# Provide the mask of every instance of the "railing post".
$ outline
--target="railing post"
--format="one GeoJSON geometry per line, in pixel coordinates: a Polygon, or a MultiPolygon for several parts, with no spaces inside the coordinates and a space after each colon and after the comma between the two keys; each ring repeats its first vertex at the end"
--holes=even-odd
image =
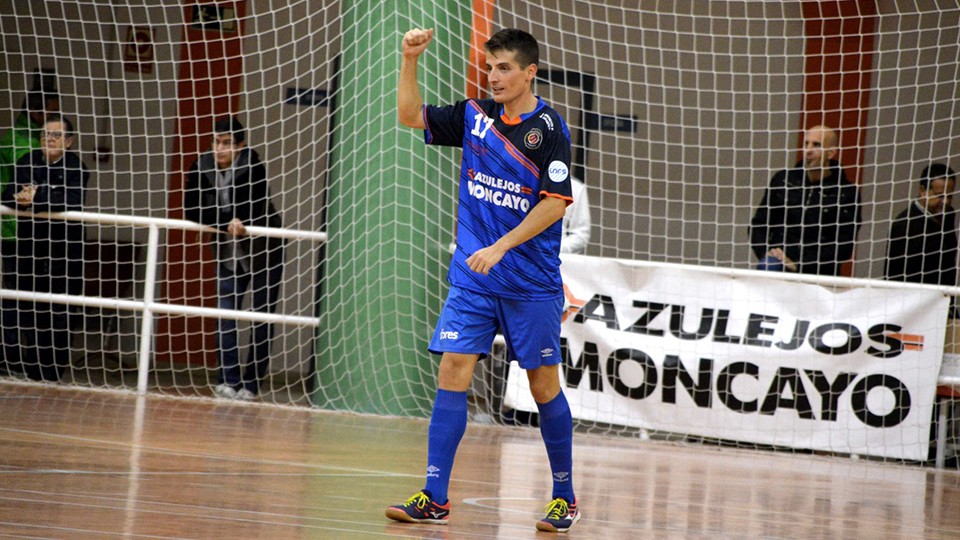
{"type": "Polygon", "coordinates": [[[143,301],[144,308],[142,314],[140,347],[139,345],[138,379],[137,392],[142,395],[146,394],[148,385],[150,366],[150,359],[153,354],[153,309],[159,245],[159,228],[157,224],[150,224],[149,228],[143,301]]]}

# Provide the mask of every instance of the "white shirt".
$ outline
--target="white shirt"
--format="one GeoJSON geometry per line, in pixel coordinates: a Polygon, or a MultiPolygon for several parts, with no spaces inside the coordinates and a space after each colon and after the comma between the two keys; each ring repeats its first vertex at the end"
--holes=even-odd
{"type": "Polygon", "coordinates": [[[567,207],[562,222],[562,235],[560,253],[584,253],[591,234],[591,217],[586,187],[579,179],[571,177],[573,203],[567,207]]]}

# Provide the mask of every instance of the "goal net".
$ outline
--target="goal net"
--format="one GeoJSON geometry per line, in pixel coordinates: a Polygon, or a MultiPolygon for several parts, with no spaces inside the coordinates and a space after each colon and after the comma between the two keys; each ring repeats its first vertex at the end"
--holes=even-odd
{"type": "MultiPolygon", "coordinates": [[[[583,181],[591,230],[584,252],[562,256],[566,293],[563,380],[580,426],[608,433],[660,435],[925,460],[938,415],[936,392],[947,393],[954,363],[950,300],[955,292],[956,237],[947,167],[960,167],[956,132],[960,10],[932,0],[881,2],[658,2],[475,0],[391,2],[222,1],[146,7],[81,1],[51,3],[19,2],[0,5],[0,117],[7,214],[12,227],[3,237],[4,362],[12,377],[33,376],[47,362],[64,382],[201,397],[250,390],[258,401],[383,414],[427,415],[431,407],[437,359],[425,351],[447,289],[445,274],[456,229],[456,183],[461,151],[425,147],[422,135],[397,124],[395,94],[401,35],[411,27],[435,28],[436,37],[419,64],[425,102],[439,104],[486,95],[480,46],[498,28],[523,27],[542,44],[535,91],[562,114],[571,130],[574,175],[583,181]],[[44,125],[43,112],[59,111],[75,125],[68,149],[90,174],[62,189],[83,194],[77,205],[44,206],[60,187],[51,183],[34,206],[16,200],[31,172],[55,166],[43,160],[59,125],[44,125]],[[45,210],[82,212],[82,250],[56,235],[61,219],[35,216],[45,210]],[[243,125],[222,139],[215,122],[231,115],[243,125]],[[231,216],[253,230],[235,237],[231,216]],[[817,158],[823,178],[806,176],[817,158]]],[[[471,390],[477,419],[536,422],[522,374],[510,368],[498,342],[471,390]]]]}

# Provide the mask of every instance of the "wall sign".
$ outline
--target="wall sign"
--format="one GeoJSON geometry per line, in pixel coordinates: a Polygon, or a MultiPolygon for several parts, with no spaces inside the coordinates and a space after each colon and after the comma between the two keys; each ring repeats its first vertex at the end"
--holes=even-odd
{"type": "Polygon", "coordinates": [[[236,11],[233,6],[221,6],[214,4],[198,5],[193,5],[191,25],[194,29],[208,31],[216,31],[224,33],[232,33],[237,31],[236,11]]]}
{"type": "Polygon", "coordinates": [[[128,28],[125,44],[123,50],[123,54],[124,70],[128,72],[141,73],[152,73],[154,57],[153,30],[148,27],[140,27],[132,26],[128,28]]]}

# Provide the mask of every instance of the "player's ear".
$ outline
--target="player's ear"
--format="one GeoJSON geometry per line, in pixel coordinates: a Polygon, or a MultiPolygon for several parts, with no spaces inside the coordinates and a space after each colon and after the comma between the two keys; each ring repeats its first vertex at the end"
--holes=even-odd
{"type": "Polygon", "coordinates": [[[538,68],[536,64],[531,63],[531,64],[527,66],[526,71],[526,77],[527,81],[532,83],[536,75],[538,68]]]}

